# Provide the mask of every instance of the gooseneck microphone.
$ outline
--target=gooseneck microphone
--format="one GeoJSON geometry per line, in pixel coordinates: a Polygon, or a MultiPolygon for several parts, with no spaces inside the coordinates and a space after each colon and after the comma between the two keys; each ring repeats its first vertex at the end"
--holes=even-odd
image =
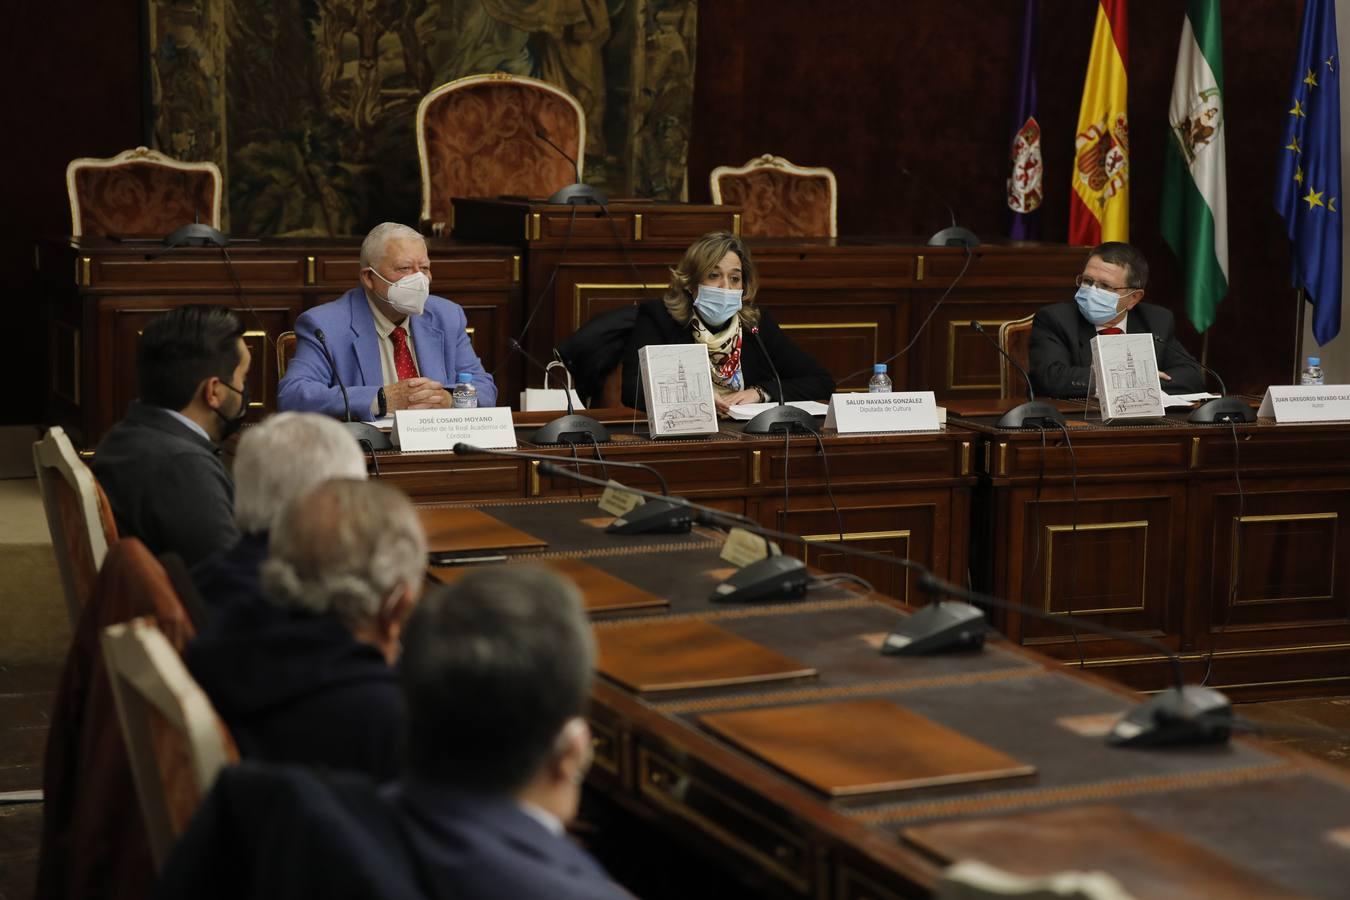
{"type": "Polygon", "coordinates": [[[367,422],[353,420],[348,392],[339,373],[335,360],[326,342],[326,336],[321,328],[315,328],[315,335],[331,371],[334,381],[339,389],[343,400],[345,421],[341,422],[356,440],[373,454],[375,450],[392,450],[392,441],[389,435],[367,422]]]}
{"type": "Polygon", "coordinates": [[[1025,428],[1030,427],[1043,428],[1047,425],[1065,422],[1062,413],[1052,404],[1042,401],[1037,401],[1028,371],[1005,350],[994,337],[990,335],[978,320],[971,320],[970,327],[990,342],[1003,358],[1019,372],[1026,383],[1029,400],[1011,409],[1002,416],[995,425],[1000,428],[1025,428]]]}
{"type": "Polygon", "coordinates": [[[749,330],[769,366],[777,387],[778,401],[776,406],[761,412],[747,422],[742,431],[747,434],[767,434],[777,431],[786,431],[799,430],[809,433],[815,433],[814,417],[800,408],[786,405],[782,381],[775,364],[760,336],[758,324],[749,330]]]}
{"type": "MultiPolygon", "coordinates": [[[[1198,424],[1249,423],[1256,421],[1256,414],[1250,405],[1238,398],[1227,396],[1226,386],[1219,373],[1192,356],[1192,361],[1205,372],[1213,376],[1219,384],[1221,397],[1208,401],[1192,412],[1188,418],[1189,422],[1198,424]]],[[[1156,345],[1165,350],[1169,345],[1156,334],[1152,336],[1156,345]]]]}
{"type": "MultiPolygon", "coordinates": [[[[660,484],[661,496],[651,495],[624,486],[624,490],[644,497],[646,501],[618,518],[606,528],[606,532],[626,534],[663,533],[683,533],[689,531],[695,518],[686,504],[669,498],[668,484],[658,469],[647,464],[609,460],[596,460],[574,457],[565,461],[567,465],[580,464],[641,470],[652,474],[660,484]]],[[[454,445],[453,452],[457,455],[485,454],[507,458],[535,460],[542,462],[541,471],[547,474],[557,474],[554,468],[559,462],[559,458],[520,451],[487,449],[461,442],[454,445]]],[[[561,469],[567,478],[580,475],[568,469],[561,469]]],[[[596,479],[595,483],[608,487],[608,482],[596,479]]]]}
{"type": "MultiPolygon", "coordinates": [[[[827,546],[847,556],[898,566],[917,573],[918,588],[935,597],[950,596],[966,602],[936,601],[910,615],[883,644],[883,654],[927,653],[951,649],[973,649],[979,646],[987,627],[976,603],[1019,613],[1037,619],[1087,631],[1138,645],[1166,658],[1171,666],[1173,685],[1133,708],[1117,722],[1105,740],[1113,746],[1146,746],[1225,742],[1232,731],[1232,708],[1223,693],[1201,686],[1184,684],[1181,660],[1170,647],[1150,637],[1110,627],[1078,616],[1058,614],[959,587],[941,579],[917,562],[831,541],[827,546]]],[[[681,497],[661,497],[633,488],[624,488],[637,495],[685,506],[695,523],[724,529],[730,521],[763,537],[787,541],[807,547],[819,546],[818,541],[764,527],[746,517],[700,505],[681,497]]],[[[799,595],[800,586],[777,567],[768,565],[763,574],[765,583],[783,588],[788,596],[799,595]]],[[[604,487],[606,482],[545,462],[541,472],[604,487]]],[[[756,585],[742,583],[736,586],[760,600],[780,595],[755,592],[756,585]]],[[[781,557],[771,557],[740,570],[742,576],[781,557]]]]}
{"type": "Polygon", "coordinates": [[[551,421],[534,432],[529,439],[532,444],[571,444],[581,442],[605,443],[611,439],[607,428],[593,417],[575,413],[572,397],[573,389],[571,373],[562,361],[554,361],[545,366],[532,356],[516,338],[511,338],[507,341],[511,349],[518,351],[528,362],[544,371],[544,388],[548,387],[549,372],[554,368],[561,368],[567,377],[564,393],[566,400],[566,414],[551,421]]]}
{"type": "Polygon", "coordinates": [[[576,180],[574,184],[563,187],[547,199],[549,203],[562,204],[607,206],[608,198],[598,190],[583,183],[580,162],[554,142],[542,126],[536,126],[535,136],[543,141],[572,165],[576,180]]]}

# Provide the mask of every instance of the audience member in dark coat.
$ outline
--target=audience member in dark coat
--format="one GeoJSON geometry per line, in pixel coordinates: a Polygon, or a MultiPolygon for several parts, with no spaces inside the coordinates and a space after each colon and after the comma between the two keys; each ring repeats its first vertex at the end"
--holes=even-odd
{"type": "Polygon", "coordinates": [[[830,374],[786,336],[766,310],[755,305],[757,274],[748,249],[738,237],[727,233],[710,233],[691,245],[679,265],[671,271],[671,282],[664,297],[641,304],[624,356],[622,400],[627,405],[643,409],[639,349],[649,345],[701,343],[707,347],[717,410],[723,416],[732,405],[779,400],[779,387],[773,373],[775,367],[782,380],[782,399],[825,401],[836,387],[830,374]]]}
{"type": "Polygon", "coordinates": [[[242,338],[243,328],[233,312],[216,307],[192,306],[178,308],[151,321],[138,342],[137,359],[139,399],[132,403],[124,419],[115,425],[98,444],[91,467],[108,498],[121,536],[139,538],[153,554],[176,552],[189,565],[233,544],[239,536],[233,520],[233,486],[215,447],[238,428],[247,412],[246,378],[251,356],[242,338]]]}
{"type": "Polygon", "coordinates": [[[405,709],[393,670],[403,622],[420,593],[425,571],[426,543],[419,519],[404,493],[375,482],[339,479],[323,483],[287,506],[270,533],[270,557],[262,566],[263,599],[234,599],[217,613],[186,653],[187,665],[236,737],[242,757],[361,771],[383,781],[399,771],[405,709]]]}

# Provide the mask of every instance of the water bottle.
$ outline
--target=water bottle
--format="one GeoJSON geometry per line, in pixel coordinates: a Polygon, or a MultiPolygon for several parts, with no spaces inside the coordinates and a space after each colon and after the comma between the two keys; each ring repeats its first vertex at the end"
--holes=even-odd
{"type": "Polygon", "coordinates": [[[457,378],[457,382],[452,393],[452,407],[456,409],[473,409],[478,407],[478,401],[476,389],[472,382],[472,374],[468,372],[459,372],[457,378]]]}
{"type": "Polygon", "coordinates": [[[869,393],[888,393],[892,392],[892,382],[887,373],[887,365],[883,363],[874,364],[873,371],[873,375],[869,382],[868,389],[869,393]]]}
{"type": "Polygon", "coordinates": [[[1307,358],[1307,365],[1302,371],[1300,377],[1300,384],[1306,386],[1319,386],[1324,384],[1324,376],[1319,357],[1310,357],[1307,358]]]}

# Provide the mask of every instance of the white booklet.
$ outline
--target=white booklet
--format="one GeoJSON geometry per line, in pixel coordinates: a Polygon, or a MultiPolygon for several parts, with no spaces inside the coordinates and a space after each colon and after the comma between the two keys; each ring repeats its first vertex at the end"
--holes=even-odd
{"type": "Polygon", "coordinates": [[[638,354],[650,435],[656,437],[705,435],[719,432],[707,351],[702,344],[678,344],[674,345],[649,345],[640,349],[638,354]]]}
{"type": "Polygon", "coordinates": [[[1093,374],[1103,422],[1107,423],[1120,419],[1147,419],[1160,418],[1164,415],[1163,394],[1158,373],[1153,335],[1146,333],[1135,334],[1099,335],[1091,340],[1093,374]]]}

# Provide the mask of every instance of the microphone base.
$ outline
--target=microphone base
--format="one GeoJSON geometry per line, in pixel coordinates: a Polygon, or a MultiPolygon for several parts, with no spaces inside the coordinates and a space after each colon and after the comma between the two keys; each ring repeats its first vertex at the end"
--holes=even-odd
{"type": "Polygon", "coordinates": [[[1008,411],[996,422],[996,427],[1007,428],[1043,427],[1048,424],[1065,422],[1061,412],[1052,404],[1042,401],[1030,401],[1021,404],[1008,411]]]}
{"type": "Polygon", "coordinates": [[[691,530],[694,514],[688,507],[664,501],[649,500],[614,520],[606,529],[606,533],[623,534],[663,534],[686,533],[691,530]]]}
{"type": "Polygon", "coordinates": [[[972,248],[980,245],[980,239],[970,230],[960,226],[952,226],[943,229],[933,235],[927,242],[929,246],[961,246],[972,248]]]}
{"type": "Polygon", "coordinates": [[[1207,402],[1190,414],[1188,421],[1192,423],[1203,424],[1228,423],[1228,422],[1245,423],[1255,422],[1257,417],[1250,405],[1235,397],[1221,397],[1207,402]]]}
{"type": "Polygon", "coordinates": [[[811,579],[803,562],[792,556],[779,555],[768,557],[746,566],[725,581],[716,586],[710,598],[712,602],[727,603],[749,603],[799,598],[805,594],[811,579]]]}
{"type": "Polygon", "coordinates": [[[569,414],[560,417],[538,429],[530,438],[531,443],[539,444],[586,443],[606,443],[611,439],[607,429],[596,420],[588,416],[577,414],[569,414]],[[590,436],[583,441],[566,440],[566,437],[575,435],[581,437],[590,436]]]}
{"type": "Polygon", "coordinates": [[[988,628],[983,611],[973,605],[957,601],[934,601],[909,616],[882,642],[881,654],[909,656],[949,651],[974,651],[982,649],[988,628]]]}
{"type": "Polygon", "coordinates": [[[220,231],[208,225],[200,223],[189,223],[178,228],[165,237],[163,241],[167,247],[190,246],[202,247],[209,246],[226,247],[229,243],[229,237],[220,231]]]}
{"type": "Polygon", "coordinates": [[[1112,746],[1139,747],[1225,743],[1231,734],[1233,717],[1230,703],[1223,694],[1213,689],[1195,685],[1188,685],[1181,688],[1171,687],[1153,696],[1130,711],[1116,724],[1105,739],[1112,746]]]}
{"type": "Polygon", "coordinates": [[[602,192],[591,186],[581,183],[577,183],[563,187],[548,198],[548,203],[555,204],[586,205],[608,206],[608,199],[602,192]]]}
{"type": "Polygon", "coordinates": [[[747,422],[743,429],[744,434],[769,434],[775,432],[798,430],[810,433],[815,433],[814,416],[797,407],[781,404],[758,414],[747,422]]]}
{"type": "Polygon", "coordinates": [[[366,445],[373,451],[393,449],[392,439],[389,434],[369,423],[363,422],[345,422],[341,425],[356,439],[359,444],[366,445]]]}

